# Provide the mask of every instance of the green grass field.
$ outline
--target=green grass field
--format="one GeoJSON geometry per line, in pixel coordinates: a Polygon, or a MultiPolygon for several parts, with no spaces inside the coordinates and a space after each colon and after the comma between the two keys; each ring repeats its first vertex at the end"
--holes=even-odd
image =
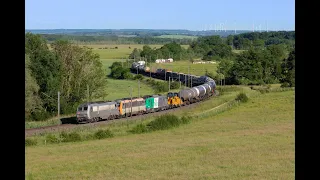
{"type": "MultiPolygon", "coordinates": [[[[142,44],[121,45],[116,45],[118,44],[112,45],[109,44],[105,45],[100,45],[95,44],[97,45],[85,45],[85,46],[93,48],[93,50],[94,52],[99,54],[101,59],[126,59],[131,54],[134,49],[135,48],[139,49],[143,50],[142,49],[144,45],[142,44]],[[106,48],[104,47],[108,47],[108,49],[98,49],[101,48],[106,48]],[[114,49],[116,47],[118,47],[118,49],[114,49]],[[111,49],[112,47],[113,49],[111,49]]],[[[148,45],[152,48],[159,48],[163,46],[164,45],[148,45]]],[[[186,48],[189,46],[187,45],[182,45],[182,47],[186,48]]],[[[81,44],[80,46],[82,46],[81,44]]]]}
{"type": "MultiPolygon", "coordinates": [[[[130,90],[131,86],[133,88],[132,95],[134,97],[138,97],[139,93],[138,85],[138,81],[132,80],[120,80],[108,79],[107,81],[106,90],[108,94],[104,99],[103,98],[95,99],[97,100],[113,100],[126,97],[130,97],[130,90]]],[[[140,84],[140,96],[146,95],[150,95],[154,94],[154,90],[150,87],[145,84],[141,83],[140,84]]]]}
{"type": "Polygon", "coordinates": [[[189,124],[173,129],[143,134],[128,134],[124,136],[116,136],[110,139],[86,141],[82,142],[45,145],[41,145],[33,147],[26,147],[25,151],[26,161],[26,179],[159,179],[294,179],[295,162],[294,137],[294,91],[284,91],[251,96],[248,102],[216,115],[201,119],[194,120],[189,124]]]}
{"type": "MultiPolygon", "coordinates": [[[[193,75],[197,75],[200,76],[205,75],[206,70],[209,72],[214,72],[215,74],[218,64],[219,63],[213,64],[192,64],[192,62],[186,60],[183,60],[179,61],[175,61],[172,63],[161,63],[163,64],[152,63],[151,65],[152,70],[154,70],[154,71],[159,68],[165,68],[172,71],[177,72],[181,72],[187,74],[188,74],[188,67],[189,69],[189,73],[193,75]]],[[[148,65],[149,66],[150,68],[150,65],[148,65]]]]}

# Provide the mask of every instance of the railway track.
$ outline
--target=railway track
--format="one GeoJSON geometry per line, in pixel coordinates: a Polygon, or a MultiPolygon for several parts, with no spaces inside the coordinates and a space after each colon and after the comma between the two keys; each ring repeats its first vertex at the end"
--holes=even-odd
{"type": "Polygon", "coordinates": [[[165,110],[152,113],[145,114],[139,115],[123,118],[110,120],[100,121],[92,123],[82,124],[64,124],[49,126],[42,127],[36,128],[25,129],[25,137],[28,137],[34,135],[43,133],[48,132],[60,131],[70,129],[77,127],[92,126],[99,126],[112,123],[116,121],[126,121],[126,120],[130,121],[142,118],[146,118],[146,117],[162,115],[168,113],[177,111],[181,109],[188,109],[194,107],[198,104],[205,101],[210,99],[215,96],[212,96],[210,97],[201,101],[197,102],[187,105],[182,106],[175,108],[165,110]]]}

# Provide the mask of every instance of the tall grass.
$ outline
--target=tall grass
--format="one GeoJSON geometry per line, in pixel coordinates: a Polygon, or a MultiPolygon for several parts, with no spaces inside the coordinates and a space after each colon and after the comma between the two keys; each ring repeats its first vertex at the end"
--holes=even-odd
{"type": "Polygon", "coordinates": [[[137,125],[128,132],[130,132],[136,134],[144,133],[149,132],[160,130],[164,130],[169,129],[180,126],[182,124],[188,124],[190,121],[192,117],[188,116],[184,116],[180,118],[177,116],[173,114],[167,114],[154,118],[156,119],[152,121],[145,125],[146,124],[141,124],[143,123],[137,125]]]}

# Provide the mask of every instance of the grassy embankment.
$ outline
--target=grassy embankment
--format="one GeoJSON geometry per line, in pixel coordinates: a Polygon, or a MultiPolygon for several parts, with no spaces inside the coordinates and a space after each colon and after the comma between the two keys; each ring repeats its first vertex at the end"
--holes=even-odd
{"type": "MultiPolygon", "coordinates": [[[[247,93],[249,97],[249,101],[233,107],[229,110],[203,117],[194,118],[190,124],[167,130],[143,134],[131,134],[126,131],[141,122],[130,123],[129,128],[124,124],[119,122],[107,127],[115,136],[109,139],[45,145],[39,145],[32,147],[26,147],[26,179],[73,179],[86,178],[103,179],[107,178],[126,179],[173,179],[197,179],[205,178],[228,179],[294,179],[294,149],[294,91],[274,92],[261,94],[246,87],[240,90],[247,93]]],[[[195,108],[183,112],[177,113],[178,117],[181,113],[198,114],[226,101],[234,99],[235,95],[239,92],[239,88],[230,88],[230,91],[226,91],[219,97],[206,101],[195,108]]]]}

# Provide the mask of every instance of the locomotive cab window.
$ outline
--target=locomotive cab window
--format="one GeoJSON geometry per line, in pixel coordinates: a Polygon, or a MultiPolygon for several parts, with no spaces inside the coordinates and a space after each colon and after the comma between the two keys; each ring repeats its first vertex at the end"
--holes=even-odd
{"type": "Polygon", "coordinates": [[[84,107],[83,111],[84,110],[87,110],[88,108],[89,107],[84,107]]]}
{"type": "Polygon", "coordinates": [[[78,111],[82,111],[82,107],[80,107],[79,106],[78,111]]]}

